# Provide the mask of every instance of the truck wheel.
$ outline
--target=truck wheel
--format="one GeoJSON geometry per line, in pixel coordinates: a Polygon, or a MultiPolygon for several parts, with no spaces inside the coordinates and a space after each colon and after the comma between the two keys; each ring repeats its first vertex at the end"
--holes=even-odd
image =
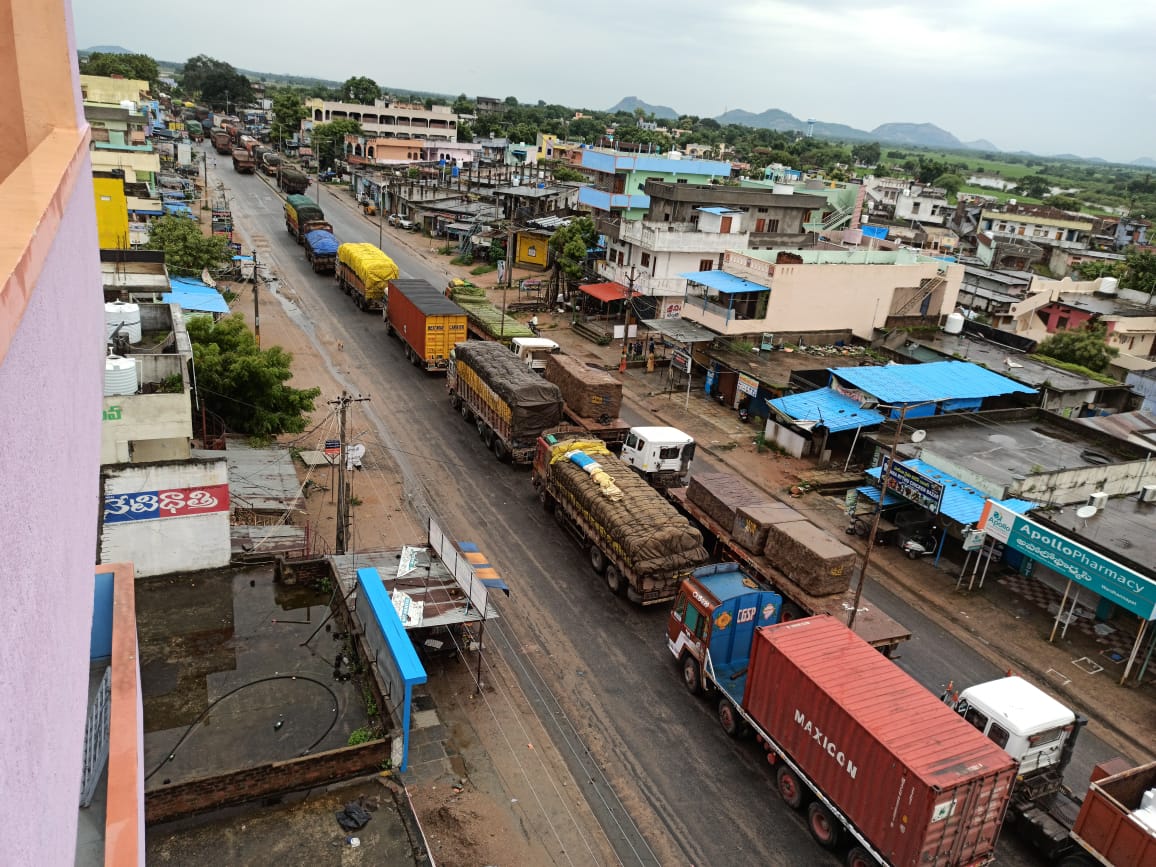
{"type": "Polygon", "coordinates": [[[702,691],[702,685],[700,673],[700,666],[697,660],[687,652],[682,658],[681,667],[683,683],[687,690],[694,695],[699,695],[702,691]]]}
{"type": "Polygon", "coordinates": [[[726,698],[720,698],[717,711],[719,720],[724,732],[731,738],[738,738],[742,732],[742,718],[731,701],[726,698]]]}
{"type": "Polygon", "coordinates": [[[608,587],[613,594],[617,596],[621,596],[625,595],[627,588],[627,584],[619,570],[613,563],[607,565],[605,573],[605,579],[608,587]]]}
{"type": "Polygon", "coordinates": [[[467,423],[472,423],[473,419],[473,414],[471,409],[466,403],[462,402],[460,406],[460,411],[463,418],[467,423]]]}
{"type": "Polygon", "coordinates": [[[783,800],[791,809],[798,810],[802,807],[804,799],[804,789],[796,774],[787,765],[783,764],[778,767],[776,774],[776,783],[778,791],[783,800]]]}
{"type": "Polygon", "coordinates": [[[494,434],[493,430],[483,423],[479,422],[479,432],[484,445],[488,449],[492,449],[494,441],[494,434]]]}
{"type": "Polygon", "coordinates": [[[859,846],[855,846],[850,849],[847,855],[845,862],[846,867],[877,867],[877,862],[868,853],[865,849],[859,846]]]}
{"type": "Polygon", "coordinates": [[[548,514],[554,514],[556,509],[556,502],[554,497],[546,491],[544,487],[539,492],[539,500],[544,510],[548,514]]]}
{"type": "Polygon", "coordinates": [[[818,801],[813,801],[808,808],[808,826],[812,836],[818,844],[824,848],[831,849],[836,848],[839,842],[841,828],[835,818],[824,804],[818,801]]]}
{"type": "Polygon", "coordinates": [[[589,557],[590,563],[594,571],[600,575],[605,572],[607,565],[607,559],[602,551],[595,545],[591,545],[589,552],[589,557]]]}
{"type": "Polygon", "coordinates": [[[495,455],[499,462],[508,463],[512,460],[512,454],[505,442],[495,435],[493,438],[492,447],[495,455]]]}
{"type": "Polygon", "coordinates": [[[451,394],[449,399],[451,406],[454,411],[460,411],[462,407],[462,402],[460,397],[456,394],[451,394]]]}

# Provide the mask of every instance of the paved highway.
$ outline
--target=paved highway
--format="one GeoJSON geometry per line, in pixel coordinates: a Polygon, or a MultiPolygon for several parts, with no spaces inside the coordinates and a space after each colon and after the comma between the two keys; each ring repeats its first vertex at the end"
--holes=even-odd
{"type": "MultiPolygon", "coordinates": [[[[323,351],[321,335],[345,343],[339,360],[329,362],[349,390],[374,396],[368,412],[403,478],[409,506],[423,518],[432,512],[452,537],[478,542],[513,588],[512,598],[504,600],[495,643],[519,675],[624,864],[658,864],[673,858],[692,865],[836,863],[811,842],[801,817],[781,804],[754,743],[729,740],[715,720],[711,706],[686,694],[664,643],[665,609],[638,609],[612,596],[583,561],[572,541],[540,509],[526,473],[497,463],[475,434],[447,404],[442,379],[424,375],[405,361],[399,343],[386,336],[380,317],[358,311],[331,279],[313,274],[301,250],[285,232],[279,195],[259,176],[237,176],[222,164],[210,177],[225,182],[239,229],[297,298],[285,307],[323,351]]],[[[911,630],[915,638],[902,647],[898,664],[934,691],[948,678],[970,684],[1001,675],[972,650],[879,586],[869,590],[876,603],[911,630]]],[[[378,241],[378,227],[355,210],[348,194],[322,190],[319,200],[340,241],[378,241]]],[[[387,227],[384,247],[405,275],[444,285],[446,273],[393,240],[387,227]]],[[[1086,779],[1092,763],[1113,754],[1103,743],[1084,737],[1070,779],[1086,779]]],[[[1005,837],[999,863],[1034,864],[1005,837]]],[[[700,454],[695,466],[712,466],[710,458],[700,454]]],[[[635,409],[627,419],[644,421],[635,409]]]]}

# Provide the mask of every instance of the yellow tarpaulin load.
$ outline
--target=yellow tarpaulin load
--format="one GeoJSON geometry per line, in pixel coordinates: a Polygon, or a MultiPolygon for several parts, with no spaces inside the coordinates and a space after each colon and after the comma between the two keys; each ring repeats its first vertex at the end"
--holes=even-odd
{"type": "Polygon", "coordinates": [[[344,243],[338,246],[337,260],[355,273],[364,286],[366,298],[370,300],[380,300],[386,296],[388,281],[399,277],[399,269],[392,259],[374,245],[366,243],[344,243]]]}

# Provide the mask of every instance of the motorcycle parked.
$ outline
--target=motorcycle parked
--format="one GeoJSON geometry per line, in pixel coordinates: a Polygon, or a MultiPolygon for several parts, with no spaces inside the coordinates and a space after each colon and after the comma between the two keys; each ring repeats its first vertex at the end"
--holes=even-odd
{"type": "Polygon", "coordinates": [[[919,535],[910,537],[905,540],[902,545],[902,549],[908,558],[914,560],[922,557],[934,555],[937,549],[937,542],[933,535],[929,534],[921,534],[919,535]]]}

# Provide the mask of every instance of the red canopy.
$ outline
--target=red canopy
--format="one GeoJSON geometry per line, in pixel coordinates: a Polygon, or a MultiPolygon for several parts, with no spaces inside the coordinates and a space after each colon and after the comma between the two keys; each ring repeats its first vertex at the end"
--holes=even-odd
{"type": "MultiPolygon", "coordinates": [[[[577,287],[583,292],[605,303],[625,299],[629,293],[627,287],[615,282],[597,284],[581,285],[577,287]]],[[[636,291],[632,293],[635,298],[641,294],[636,291]]]]}

